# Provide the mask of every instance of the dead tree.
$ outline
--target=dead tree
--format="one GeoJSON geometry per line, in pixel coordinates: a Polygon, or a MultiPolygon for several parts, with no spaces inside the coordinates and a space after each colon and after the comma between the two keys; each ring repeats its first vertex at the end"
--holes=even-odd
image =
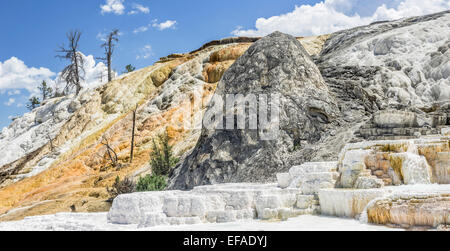
{"type": "Polygon", "coordinates": [[[113,166],[114,167],[116,167],[118,164],[118,158],[117,154],[114,150],[110,145],[109,141],[104,135],[101,142],[102,146],[103,144],[106,148],[106,151],[108,155],[109,159],[110,159],[113,166]]]}
{"type": "Polygon", "coordinates": [[[54,148],[53,141],[52,137],[47,133],[47,137],[49,141],[50,145],[50,149],[53,153],[54,148]]]}
{"type": "Polygon", "coordinates": [[[118,38],[119,34],[119,29],[115,29],[109,33],[106,39],[105,43],[104,43],[100,46],[105,49],[105,57],[98,58],[96,59],[102,60],[106,63],[108,70],[108,82],[111,82],[113,77],[112,74],[112,55],[113,55],[116,44],[119,40],[118,38]]]}
{"type": "Polygon", "coordinates": [[[136,105],[135,111],[134,109],[133,112],[133,116],[132,121],[133,119],[132,126],[132,133],[131,144],[130,159],[130,163],[132,163],[133,162],[134,150],[135,135],[136,119],[136,114],[138,106],[136,105]]]}
{"type": "Polygon", "coordinates": [[[81,81],[84,81],[85,70],[84,69],[84,61],[83,56],[79,50],[79,42],[81,35],[81,31],[72,31],[66,34],[69,41],[69,46],[66,48],[63,44],[57,52],[57,53],[61,53],[55,57],[68,60],[72,62],[62,70],[60,78],[66,82],[66,85],[64,90],[66,93],[74,87],[76,88],[76,95],[78,95],[82,88],[81,81]]]}

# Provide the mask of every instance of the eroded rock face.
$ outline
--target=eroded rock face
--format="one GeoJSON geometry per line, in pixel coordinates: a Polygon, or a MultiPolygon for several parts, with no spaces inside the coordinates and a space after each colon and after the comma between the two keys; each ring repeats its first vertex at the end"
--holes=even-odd
{"type": "Polygon", "coordinates": [[[353,94],[351,86],[363,91],[362,97],[366,100],[365,105],[368,109],[375,104],[377,108],[384,109],[391,107],[400,109],[412,106],[417,107],[427,106],[434,102],[449,101],[449,85],[450,31],[448,25],[450,18],[450,13],[448,11],[425,16],[409,18],[391,22],[385,22],[351,29],[334,33],[327,41],[320,57],[317,62],[327,81],[336,86],[343,86],[350,89],[347,97],[353,94]]]}
{"type": "Polygon", "coordinates": [[[440,126],[448,124],[449,84],[448,68],[450,59],[448,38],[450,35],[448,27],[450,16],[449,11],[424,16],[408,18],[390,22],[382,22],[333,33],[326,42],[322,52],[315,60],[330,90],[335,95],[343,115],[342,119],[347,122],[358,123],[365,120],[364,125],[355,133],[362,140],[384,140],[411,139],[418,138],[422,135],[438,134],[440,126]]]}
{"type": "MultiPolygon", "coordinates": [[[[225,102],[228,94],[255,95],[259,98],[262,93],[272,99],[274,94],[278,94],[280,103],[279,126],[280,130],[275,140],[262,140],[259,130],[236,130],[213,130],[203,129],[202,135],[193,152],[176,170],[172,176],[171,188],[188,189],[198,185],[232,182],[255,182],[272,180],[276,172],[287,170],[292,164],[289,160],[290,153],[302,141],[310,143],[318,142],[336,119],[338,113],[338,109],[334,99],[330,94],[317,68],[303,47],[294,37],[277,32],[260,40],[252,45],[242,57],[237,60],[225,74],[220,82],[215,94],[225,102]]],[[[212,101],[208,110],[217,109],[212,101]]],[[[227,119],[224,114],[224,124],[227,119]]],[[[256,99],[260,108],[261,103],[256,99]]]]}

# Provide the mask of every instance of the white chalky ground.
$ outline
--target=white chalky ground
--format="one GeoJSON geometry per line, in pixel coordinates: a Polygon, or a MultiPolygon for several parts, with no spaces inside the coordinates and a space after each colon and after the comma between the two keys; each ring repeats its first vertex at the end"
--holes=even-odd
{"type": "Polygon", "coordinates": [[[380,226],[363,224],[356,220],[319,216],[306,215],[284,221],[268,222],[256,220],[251,221],[216,224],[181,225],[175,226],[161,226],[149,228],[143,228],[139,229],[136,225],[127,225],[111,224],[107,223],[107,213],[76,214],[68,213],[61,213],[54,215],[29,217],[21,221],[0,223],[0,231],[137,231],[135,230],[144,231],[397,231],[402,230],[380,226]]]}

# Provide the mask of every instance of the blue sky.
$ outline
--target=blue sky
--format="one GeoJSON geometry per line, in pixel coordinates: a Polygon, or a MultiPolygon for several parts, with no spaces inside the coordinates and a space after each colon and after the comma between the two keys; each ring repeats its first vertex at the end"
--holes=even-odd
{"type": "MultiPolygon", "coordinates": [[[[20,115],[28,111],[24,106],[31,94],[36,92],[36,85],[44,79],[53,80],[66,63],[55,58],[55,50],[66,40],[65,33],[72,29],[78,29],[83,32],[81,40],[81,50],[85,55],[102,56],[101,35],[117,27],[121,32],[120,41],[114,57],[113,68],[120,73],[128,63],[141,68],[152,64],[160,58],[172,53],[192,51],[208,41],[233,36],[261,36],[277,30],[296,35],[311,35],[327,33],[364,24],[381,19],[393,19],[450,9],[450,0],[328,0],[324,1],[310,0],[230,0],[224,1],[212,0],[31,0],[14,0],[3,4],[0,10],[0,21],[4,24],[1,29],[0,54],[0,129],[11,122],[11,116],[20,115]]],[[[91,58],[94,72],[99,70],[91,58]]]]}

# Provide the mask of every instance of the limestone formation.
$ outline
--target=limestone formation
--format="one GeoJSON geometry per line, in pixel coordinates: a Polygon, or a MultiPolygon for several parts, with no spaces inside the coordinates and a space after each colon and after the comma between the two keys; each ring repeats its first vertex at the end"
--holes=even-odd
{"type": "Polygon", "coordinates": [[[376,188],[382,186],[381,182],[388,186],[395,185],[410,184],[429,184],[433,183],[446,184],[449,176],[450,162],[442,156],[446,156],[448,152],[449,139],[441,135],[435,135],[412,140],[380,141],[372,141],[350,144],[346,146],[341,154],[338,169],[340,175],[337,186],[343,188],[376,188]],[[360,183],[365,180],[366,186],[360,183]],[[372,179],[369,184],[367,178],[372,179]],[[370,183],[374,187],[367,187],[370,183]]]}
{"type": "MultiPolygon", "coordinates": [[[[364,222],[407,228],[414,227],[436,228],[448,224],[450,188],[448,184],[443,185],[427,183],[430,178],[425,171],[429,169],[428,165],[407,164],[408,167],[400,166],[402,175],[414,177],[410,180],[402,180],[406,185],[398,186],[384,185],[384,180],[370,174],[370,169],[361,169],[351,189],[338,187],[337,176],[342,173],[342,163],[358,165],[358,162],[367,162],[367,155],[382,149],[397,152],[412,154],[414,149],[418,155],[417,147],[435,141],[441,135],[434,135],[434,138],[425,138],[415,141],[408,140],[367,142],[358,144],[349,144],[343,150],[344,162],[312,162],[293,167],[286,173],[277,173],[278,184],[256,184],[242,183],[199,186],[190,191],[168,191],[133,194],[120,196],[116,199],[108,216],[109,222],[115,224],[137,224],[142,228],[165,225],[238,222],[255,219],[268,220],[279,219],[283,220],[305,214],[318,214],[359,219],[364,222]],[[369,150],[365,151],[353,150],[358,146],[369,150]],[[353,158],[345,158],[349,155],[353,158]]],[[[410,158],[424,160],[425,158],[410,157],[410,158]]],[[[367,167],[363,163],[360,168],[367,167]]]]}
{"type": "MultiPolygon", "coordinates": [[[[317,37],[294,38],[277,32],[265,38],[233,38],[214,41],[191,53],[169,55],[154,65],[119,77],[115,80],[84,91],[78,97],[70,96],[48,100],[42,106],[13,121],[0,135],[0,221],[21,219],[27,216],[63,212],[90,212],[107,211],[111,207],[106,190],[117,176],[137,178],[141,175],[151,173],[149,163],[152,139],[162,132],[167,132],[176,155],[183,161],[172,173],[171,188],[190,189],[197,185],[230,182],[279,182],[270,185],[247,184],[217,185],[194,188],[192,192],[173,191],[127,195],[117,198],[109,215],[112,222],[135,223],[143,226],[188,224],[235,221],[246,219],[285,219],[301,214],[321,212],[328,215],[360,218],[363,222],[409,227],[416,225],[443,229],[448,223],[448,200],[450,177],[450,81],[450,28],[450,11],[430,15],[368,25],[317,37]],[[228,94],[281,94],[280,133],[275,140],[261,140],[261,130],[201,130],[201,121],[205,114],[215,107],[216,101],[210,102],[214,93],[222,97],[228,94]],[[131,115],[137,105],[137,129],[134,162],[129,164],[131,115]],[[112,147],[118,154],[119,169],[110,165],[101,141],[104,136],[108,138],[112,147]]],[[[250,126],[255,119],[245,118],[246,126],[250,126]]],[[[236,115],[234,110],[223,115],[236,115]]]]}
{"type": "Polygon", "coordinates": [[[366,210],[367,218],[367,222],[378,224],[399,226],[404,228],[417,227],[421,227],[436,228],[441,225],[450,225],[450,191],[442,193],[434,193],[431,191],[425,194],[423,193],[409,194],[396,194],[376,199],[370,203],[366,210]]]}
{"type": "MultiPolygon", "coordinates": [[[[258,41],[251,46],[244,55],[237,60],[224,75],[215,92],[222,100],[227,100],[228,94],[256,95],[259,109],[262,105],[259,101],[259,95],[266,95],[270,98],[279,95],[280,109],[279,126],[279,132],[275,138],[270,140],[264,140],[259,133],[263,130],[241,129],[217,130],[203,129],[202,135],[193,152],[181,165],[176,171],[172,178],[172,188],[189,189],[199,185],[233,182],[259,182],[272,180],[276,172],[287,170],[292,164],[287,161],[291,151],[302,141],[314,143],[320,140],[330,126],[335,120],[338,111],[337,106],[322,78],[319,71],[301,44],[293,37],[277,32],[258,41]]],[[[216,108],[213,102],[209,108],[209,112],[216,108]]],[[[223,115],[223,122],[227,121],[227,116],[223,115]]],[[[258,126],[262,125],[260,116],[258,126]]],[[[248,116],[246,121],[251,120],[248,116]]]]}
{"type": "Polygon", "coordinates": [[[175,191],[142,193],[138,194],[122,195],[116,199],[108,215],[109,222],[117,224],[137,224],[141,227],[149,227],[161,225],[173,225],[207,223],[222,223],[240,221],[258,218],[263,219],[285,219],[313,212],[316,204],[312,198],[297,197],[298,189],[281,189],[272,184],[265,185],[249,184],[226,184],[221,185],[198,187],[189,192],[175,191]]]}

